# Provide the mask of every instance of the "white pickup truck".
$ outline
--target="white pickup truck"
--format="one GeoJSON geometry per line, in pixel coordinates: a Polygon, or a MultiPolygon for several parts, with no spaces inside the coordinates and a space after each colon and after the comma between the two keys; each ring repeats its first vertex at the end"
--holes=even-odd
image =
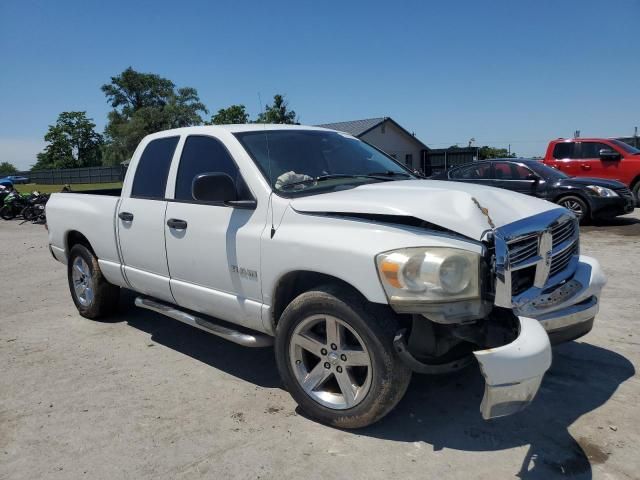
{"type": "Polygon", "coordinates": [[[46,208],[51,253],[67,266],[70,293],[81,315],[92,319],[114,312],[120,287],[138,292],[135,304],[248,347],[275,346],[276,363],[286,388],[308,416],[328,424],[348,428],[367,426],[387,414],[404,395],[412,373],[444,374],[464,367],[476,359],[487,384],[480,410],[485,419],[515,413],[532,401],[551,362],[551,344],[580,337],[591,330],[605,278],[597,260],[580,255],[578,222],[570,212],[551,203],[509,191],[475,185],[423,179],[377,149],[346,134],[321,128],[275,125],[234,125],[184,128],[157,133],[144,138],[132,157],[122,190],[53,194],[46,208]]]}

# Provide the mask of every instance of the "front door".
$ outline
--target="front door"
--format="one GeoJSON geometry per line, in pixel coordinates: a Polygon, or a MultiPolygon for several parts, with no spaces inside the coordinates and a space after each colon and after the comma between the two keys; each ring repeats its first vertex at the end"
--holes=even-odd
{"type": "Polygon", "coordinates": [[[134,290],[164,300],[173,302],[169,282],[169,273],[166,259],[164,221],[166,206],[165,191],[169,169],[179,137],[154,139],[148,143],[136,165],[130,165],[136,170],[130,193],[125,192],[119,206],[116,221],[119,243],[124,266],[124,274],[134,290]]]}
{"type": "Polygon", "coordinates": [[[199,173],[224,172],[235,180],[239,200],[253,199],[233,159],[221,142],[212,136],[193,135],[186,138],[176,176],[174,198],[168,202],[165,227],[167,259],[171,280],[171,289],[177,304],[189,309],[253,328],[261,328],[261,290],[259,280],[260,250],[260,237],[265,225],[265,218],[259,218],[256,210],[231,207],[220,203],[204,203],[194,200],[191,189],[193,180],[199,173]]]}
{"type": "Polygon", "coordinates": [[[581,142],[580,157],[581,155],[580,166],[583,172],[581,176],[611,179],[620,179],[620,174],[619,169],[622,156],[617,159],[601,159],[600,154],[600,150],[607,150],[617,152],[611,145],[600,142],[581,142]]]}
{"type": "Polygon", "coordinates": [[[511,162],[495,162],[493,166],[494,168],[495,186],[501,188],[529,195],[536,195],[537,180],[534,179],[534,175],[532,171],[522,164],[511,162]]]}

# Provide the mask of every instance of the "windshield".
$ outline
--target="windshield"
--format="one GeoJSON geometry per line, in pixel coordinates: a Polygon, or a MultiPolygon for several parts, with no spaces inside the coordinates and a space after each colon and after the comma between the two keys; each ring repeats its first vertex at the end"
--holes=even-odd
{"type": "Polygon", "coordinates": [[[610,140],[611,142],[612,143],[623,150],[627,153],[635,155],[640,154],[640,150],[628,144],[618,140],[610,140]]]}
{"type": "Polygon", "coordinates": [[[301,194],[317,193],[349,185],[353,187],[365,183],[414,178],[411,172],[389,157],[371,146],[357,139],[336,132],[307,130],[266,130],[262,131],[240,132],[235,135],[257,164],[275,191],[286,196],[301,194]]]}
{"type": "Polygon", "coordinates": [[[571,178],[570,176],[559,170],[538,162],[533,162],[525,164],[530,168],[545,179],[564,179],[571,178]]]}

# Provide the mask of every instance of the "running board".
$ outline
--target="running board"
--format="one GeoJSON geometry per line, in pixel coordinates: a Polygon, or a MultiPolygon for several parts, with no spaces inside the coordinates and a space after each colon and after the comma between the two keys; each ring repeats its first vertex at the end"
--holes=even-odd
{"type": "Polygon", "coordinates": [[[267,335],[259,333],[246,333],[223,326],[212,321],[195,315],[182,310],[175,306],[144,297],[137,297],[134,304],[138,307],[150,310],[164,315],[179,321],[246,347],[265,347],[273,345],[273,338],[267,335]]]}

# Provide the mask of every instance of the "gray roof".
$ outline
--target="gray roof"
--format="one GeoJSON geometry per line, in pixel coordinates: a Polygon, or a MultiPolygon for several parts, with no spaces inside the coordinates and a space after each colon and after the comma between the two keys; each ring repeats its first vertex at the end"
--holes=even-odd
{"type": "Polygon", "coordinates": [[[387,117],[377,117],[379,118],[374,118],[350,121],[332,123],[317,125],[319,127],[327,128],[347,133],[357,137],[372,129],[387,119],[387,117]]]}

